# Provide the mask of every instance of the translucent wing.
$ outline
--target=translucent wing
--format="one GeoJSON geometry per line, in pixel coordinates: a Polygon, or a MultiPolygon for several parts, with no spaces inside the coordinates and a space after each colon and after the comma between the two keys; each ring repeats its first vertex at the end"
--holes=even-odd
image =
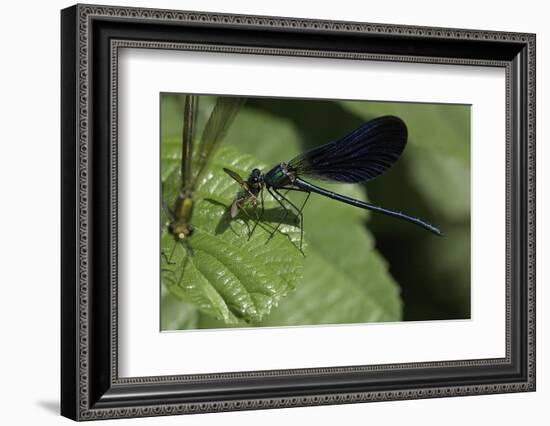
{"type": "Polygon", "coordinates": [[[237,182],[241,185],[245,184],[245,182],[239,174],[227,168],[223,168],[223,171],[227,174],[237,182]]]}
{"type": "Polygon", "coordinates": [[[245,100],[244,98],[230,97],[219,97],[209,118],[205,126],[201,139],[198,152],[197,165],[197,172],[193,186],[201,180],[205,167],[216,148],[223,139],[237,113],[245,100]]]}
{"type": "Polygon", "coordinates": [[[294,170],[301,177],[309,177],[314,179],[351,183],[368,181],[382,174],[398,160],[407,142],[407,128],[405,124],[400,118],[393,116],[384,116],[369,121],[341,139],[319,146],[296,157],[289,162],[289,169],[294,170]]]}
{"type": "Polygon", "coordinates": [[[191,168],[193,147],[194,133],[196,122],[199,98],[197,96],[187,95],[184,99],[183,125],[182,130],[182,150],[181,173],[181,192],[185,192],[191,188],[191,168]]]}

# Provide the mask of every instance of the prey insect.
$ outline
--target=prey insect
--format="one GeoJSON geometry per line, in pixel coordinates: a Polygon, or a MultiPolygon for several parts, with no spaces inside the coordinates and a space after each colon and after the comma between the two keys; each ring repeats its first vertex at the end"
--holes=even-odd
{"type": "Polygon", "coordinates": [[[276,200],[283,210],[283,214],[273,233],[277,231],[291,209],[300,220],[301,240],[303,236],[303,209],[312,192],[346,204],[380,213],[412,223],[436,235],[441,236],[441,231],[429,222],[402,212],[368,203],[339,194],[308,182],[303,178],[310,178],[316,180],[346,183],[359,183],[369,181],[381,175],[396,162],[401,155],[406,145],[408,134],[406,125],[400,118],[393,116],[383,116],[366,123],[340,139],[314,148],[286,162],[280,163],[264,174],[257,168],[252,170],[247,180],[243,180],[237,173],[228,169],[223,170],[241,185],[241,190],[231,205],[231,216],[235,217],[249,202],[254,208],[260,203],[261,213],[257,216],[260,221],[264,211],[263,194],[265,189],[276,200]],[[307,194],[300,208],[286,196],[287,191],[303,192],[307,194]]]}

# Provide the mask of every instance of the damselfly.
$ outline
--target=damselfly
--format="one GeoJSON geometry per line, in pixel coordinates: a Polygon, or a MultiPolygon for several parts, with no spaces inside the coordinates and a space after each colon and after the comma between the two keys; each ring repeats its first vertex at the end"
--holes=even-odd
{"type": "Polygon", "coordinates": [[[194,193],[197,186],[203,179],[207,164],[223,138],[245,99],[234,97],[218,97],[213,109],[208,119],[199,142],[197,151],[194,153],[193,144],[195,132],[198,107],[198,97],[193,95],[184,96],[180,180],[179,191],[172,207],[170,207],[162,195],[162,205],[168,221],[167,228],[176,241],[169,257],[163,252],[166,262],[171,264],[171,259],[176,246],[181,243],[187,252],[191,252],[188,240],[193,233],[192,216],[195,204],[195,198],[194,193]],[[198,157],[193,161],[194,154],[198,157]],[[196,169],[193,174],[192,166],[196,169]]]}
{"type": "Polygon", "coordinates": [[[438,236],[443,235],[438,228],[426,221],[404,213],[354,199],[307,182],[304,178],[344,183],[354,183],[367,182],[381,175],[397,161],[406,146],[408,134],[406,125],[400,118],[393,116],[385,116],[369,121],[341,139],[316,147],[296,157],[288,162],[280,163],[265,174],[255,167],[246,180],[233,171],[224,168],[226,173],[239,183],[241,189],[230,207],[230,217],[236,217],[248,203],[255,207],[259,204],[261,211],[255,226],[264,214],[264,188],[277,201],[284,211],[282,218],[272,232],[277,231],[291,209],[295,211],[300,222],[303,238],[303,209],[312,192],[353,206],[377,212],[413,223],[438,236]],[[280,191],[298,191],[308,194],[299,207],[280,191]]]}

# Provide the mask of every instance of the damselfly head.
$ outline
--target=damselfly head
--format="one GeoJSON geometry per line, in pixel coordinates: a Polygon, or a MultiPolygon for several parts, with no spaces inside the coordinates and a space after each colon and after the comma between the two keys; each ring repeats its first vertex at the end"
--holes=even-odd
{"type": "Polygon", "coordinates": [[[261,171],[257,168],[254,168],[251,172],[248,179],[248,184],[252,187],[257,187],[262,181],[262,175],[261,171]]]}

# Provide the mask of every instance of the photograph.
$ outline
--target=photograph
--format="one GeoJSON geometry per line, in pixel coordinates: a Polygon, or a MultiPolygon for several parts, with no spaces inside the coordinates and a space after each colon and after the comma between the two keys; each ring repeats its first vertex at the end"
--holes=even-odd
{"type": "Polygon", "coordinates": [[[471,105],[363,100],[251,97],[186,93],[160,93],[160,244],[160,330],[169,331],[204,329],[306,326],[411,321],[470,320],[471,295],[470,282],[470,171],[471,105]]]}

